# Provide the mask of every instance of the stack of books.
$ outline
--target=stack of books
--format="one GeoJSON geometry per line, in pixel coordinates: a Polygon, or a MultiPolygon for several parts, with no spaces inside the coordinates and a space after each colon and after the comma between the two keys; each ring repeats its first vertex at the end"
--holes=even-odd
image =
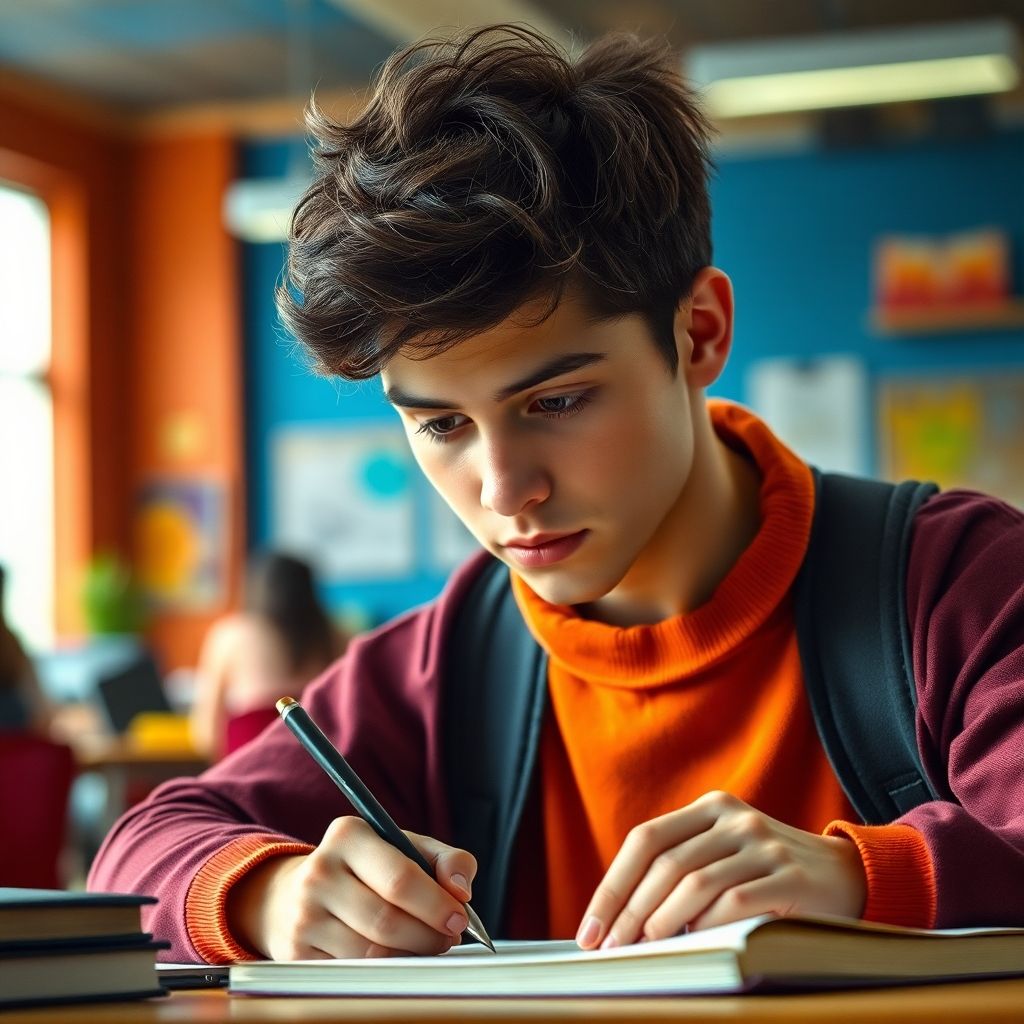
{"type": "Polygon", "coordinates": [[[163,994],[155,972],[155,950],[164,947],[141,929],[141,905],[156,901],[146,896],[11,888],[0,888],[0,1010],[18,1006],[129,999],[163,994]]]}

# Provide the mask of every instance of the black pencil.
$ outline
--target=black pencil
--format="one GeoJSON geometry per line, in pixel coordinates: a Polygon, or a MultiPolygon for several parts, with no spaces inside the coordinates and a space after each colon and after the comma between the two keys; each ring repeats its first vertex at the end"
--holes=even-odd
{"type": "MultiPolygon", "coordinates": [[[[277,701],[276,707],[285,723],[306,750],[345,795],[359,814],[381,838],[396,848],[434,878],[433,868],[380,804],[345,759],[294,698],[285,697],[277,701]]],[[[464,933],[494,952],[494,946],[477,914],[467,902],[464,907],[469,922],[464,933]]]]}

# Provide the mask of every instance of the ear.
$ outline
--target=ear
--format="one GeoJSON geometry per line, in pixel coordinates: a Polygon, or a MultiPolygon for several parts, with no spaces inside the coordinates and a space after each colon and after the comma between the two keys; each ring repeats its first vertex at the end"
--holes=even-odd
{"type": "Polygon", "coordinates": [[[675,317],[675,331],[680,358],[680,370],[690,388],[702,389],[711,385],[720,376],[730,352],[733,330],[734,308],[732,285],[727,275],[719,269],[710,266],[702,269],[695,278],[690,296],[680,304],[675,317]]]}

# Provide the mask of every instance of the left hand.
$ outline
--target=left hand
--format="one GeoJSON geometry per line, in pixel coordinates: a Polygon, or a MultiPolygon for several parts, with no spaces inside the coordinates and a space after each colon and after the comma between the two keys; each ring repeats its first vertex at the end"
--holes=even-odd
{"type": "Polygon", "coordinates": [[[845,838],[819,836],[781,823],[725,792],[710,792],[684,808],[638,825],[630,832],[590,902],[576,939],[584,949],[673,936],[686,928],[706,928],[761,914],[825,913],[859,918],[866,900],[866,882],[860,855],[854,844],[845,838]]]}

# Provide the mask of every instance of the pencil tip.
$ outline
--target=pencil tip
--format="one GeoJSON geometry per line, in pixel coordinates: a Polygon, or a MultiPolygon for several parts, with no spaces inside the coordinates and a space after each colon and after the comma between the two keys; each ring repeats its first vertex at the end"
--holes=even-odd
{"type": "Polygon", "coordinates": [[[467,903],[465,907],[469,923],[465,930],[473,939],[485,946],[492,952],[496,952],[495,946],[486,931],[479,917],[467,903]]]}
{"type": "Polygon", "coordinates": [[[278,713],[283,715],[287,710],[298,703],[294,698],[288,696],[280,698],[276,703],[276,709],[278,713]]]}

